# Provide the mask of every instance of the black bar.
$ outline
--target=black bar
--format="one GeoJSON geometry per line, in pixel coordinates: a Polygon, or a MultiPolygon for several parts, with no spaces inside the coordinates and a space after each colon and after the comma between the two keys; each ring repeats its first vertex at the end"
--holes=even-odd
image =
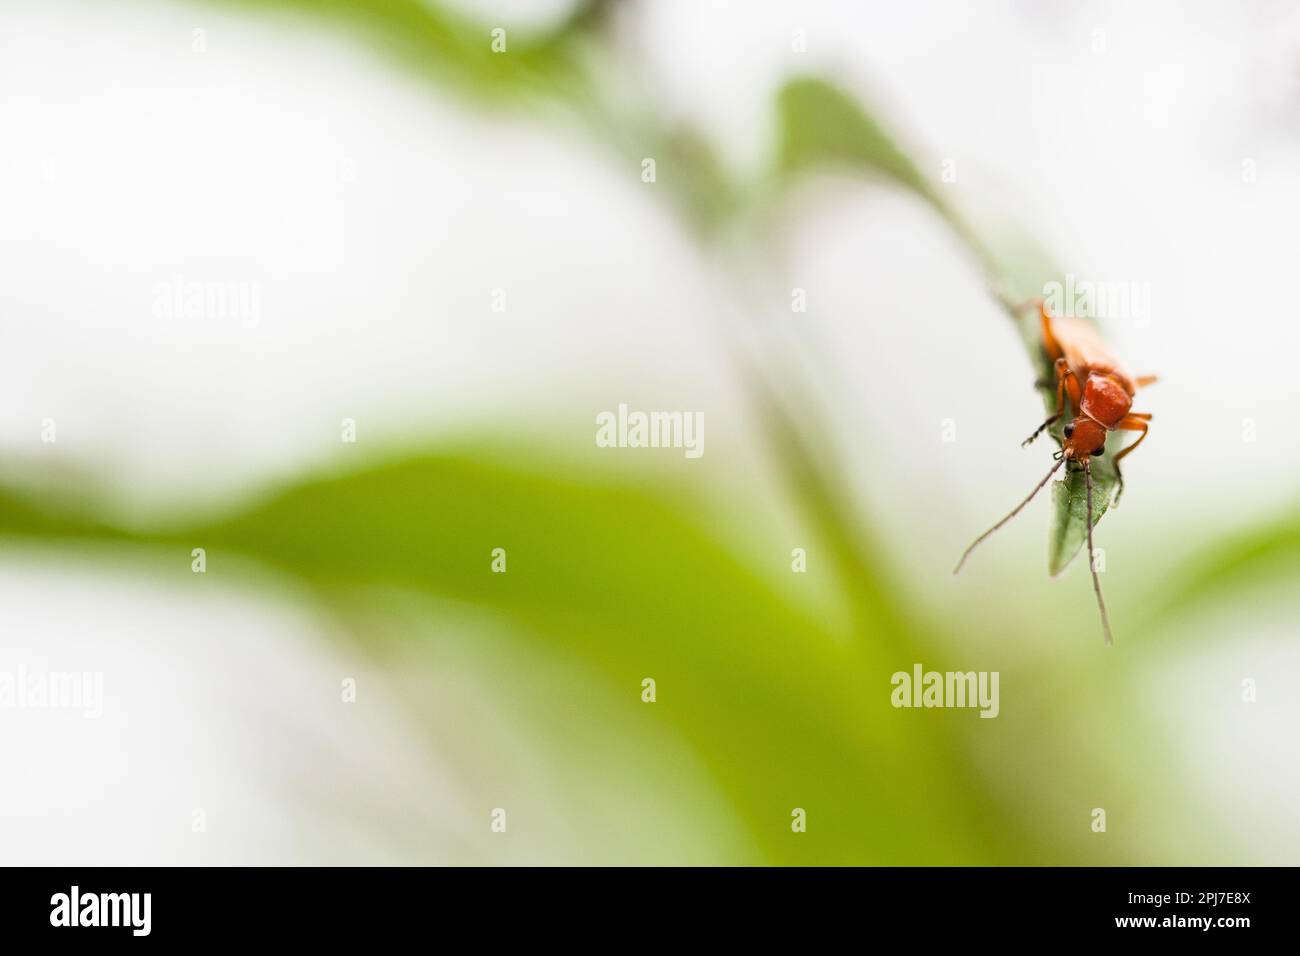
{"type": "Polygon", "coordinates": [[[1132,937],[1137,942],[1161,941],[1177,946],[1209,939],[1217,946],[1291,935],[1293,869],[905,869],[465,869],[17,868],[0,871],[0,931],[8,944],[198,942],[207,944],[267,941],[374,944],[430,934],[434,945],[448,944],[462,932],[492,935],[531,928],[537,943],[553,932],[572,939],[599,932],[650,933],[695,934],[692,938],[769,939],[781,932],[848,932],[861,939],[883,940],[899,933],[976,943],[1132,937]],[[118,926],[70,926],[74,885],[79,903],[77,921],[117,921],[118,926]]]}

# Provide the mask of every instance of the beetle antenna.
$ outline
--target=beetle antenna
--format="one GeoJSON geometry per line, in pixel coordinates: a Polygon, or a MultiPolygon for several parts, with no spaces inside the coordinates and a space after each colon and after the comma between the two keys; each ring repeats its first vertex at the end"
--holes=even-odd
{"type": "Polygon", "coordinates": [[[1089,563],[1095,592],[1103,626],[1105,642],[1108,646],[1114,644],[1107,611],[1102,594],[1098,573],[1095,562],[1094,555],[1092,532],[1093,526],[1093,486],[1089,460],[1084,458],[1084,467],[1087,495],[1087,538],[1089,557],[1089,563]]]}
{"type": "Polygon", "coordinates": [[[1018,514],[1035,496],[1047,483],[1064,462],[1064,458],[1060,457],[1048,473],[1019,505],[992,527],[981,535],[967,548],[953,571],[954,575],[958,574],[968,557],[975,548],[1018,514]]]}

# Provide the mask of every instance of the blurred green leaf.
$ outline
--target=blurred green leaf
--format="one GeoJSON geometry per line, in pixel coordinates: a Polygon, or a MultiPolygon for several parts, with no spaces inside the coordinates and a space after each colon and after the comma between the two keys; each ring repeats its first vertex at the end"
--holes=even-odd
{"type": "Polygon", "coordinates": [[[778,126],[778,168],[785,174],[799,173],[815,167],[830,166],[853,172],[871,171],[919,195],[946,214],[943,204],[909,158],[898,148],[880,125],[848,94],[832,84],[816,78],[805,77],[789,81],[779,91],[776,102],[778,126]]]}
{"type": "MultiPolygon", "coordinates": [[[[890,676],[920,660],[940,667],[940,642],[881,589],[856,595],[874,621],[889,621],[891,630],[865,642],[828,630],[815,614],[794,607],[736,556],[755,548],[784,558],[789,551],[741,531],[729,546],[702,532],[688,514],[700,506],[672,493],[575,480],[553,465],[502,467],[492,461],[529,459],[516,449],[415,457],[348,475],[306,480],[219,522],[130,538],[172,554],[170,578],[179,589],[204,587],[204,577],[190,572],[190,548],[206,547],[209,575],[241,555],[286,572],[316,588],[325,602],[375,618],[386,611],[378,596],[392,587],[478,606],[553,655],[572,654],[604,675],[630,709],[640,708],[640,681],[650,675],[659,683],[652,718],[667,721],[696,750],[767,861],[786,863],[959,863],[1026,860],[1033,849],[994,797],[961,742],[972,726],[992,724],[968,710],[929,714],[924,721],[890,706],[890,676]],[[804,807],[816,824],[798,836],[789,829],[791,808],[804,807]],[[493,547],[507,551],[508,573],[490,572],[493,547]]],[[[12,506],[0,497],[0,531],[42,535],[40,509],[12,506]]],[[[415,647],[436,668],[437,646],[420,644],[415,647]]],[[[595,705],[586,717],[597,726],[608,720],[595,705]]],[[[87,522],[87,535],[117,534],[87,522]]]]}
{"type": "Polygon", "coordinates": [[[580,37],[598,27],[609,4],[604,0],[591,0],[578,4],[572,15],[551,30],[536,32],[507,28],[505,52],[493,52],[491,31],[500,24],[477,20],[430,0],[207,0],[247,8],[263,17],[272,12],[313,17],[330,21],[402,63],[480,100],[517,100],[556,96],[578,97],[590,91],[589,80],[577,48],[580,37]]]}
{"type": "Polygon", "coordinates": [[[1300,508],[1293,508],[1265,522],[1237,530],[1208,542],[1183,560],[1161,586],[1153,589],[1143,609],[1148,620],[1168,619],[1191,613],[1206,603],[1220,600],[1229,595],[1240,594],[1264,582],[1281,580],[1290,581],[1300,577],[1300,508]]]}
{"type": "Polygon", "coordinates": [[[641,678],[654,675],[659,687],[658,712],[694,744],[770,859],[784,862],[949,859],[974,852],[951,844],[926,854],[936,830],[959,842],[975,806],[987,806],[940,727],[900,721],[884,691],[896,661],[827,632],[815,619],[785,605],[725,548],[700,532],[674,505],[642,491],[594,485],[487,465],[482,456],[412,459],[352,476],[304,483],[226,522],[194,530],[183,537],[238,549],[334,590],[342,585],[388,583],[489,606],[554,648],[569,648],[627,690],[628,707],[641,707],[637,695],[641,678]],[[823,818],[821,834],[804,842],[790,839],[790,808],[812,804],[823,818]],[[489,573],[491,549],[507,549],[509,572],[489,573]],[[918,787],[935,794],[934,804],[918,808],[909,795],[918,787]]]}

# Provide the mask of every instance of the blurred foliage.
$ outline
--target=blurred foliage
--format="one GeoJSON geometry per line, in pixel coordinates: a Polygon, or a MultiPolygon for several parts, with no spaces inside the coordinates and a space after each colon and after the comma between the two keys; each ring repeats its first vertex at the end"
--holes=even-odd
{"type": "MultiPolygon", "coordinates": [[[[0,531],[28,535],[72,535],[168,549],[178,589],[203,585],[189,567],[191,546],[205,547],[211,574],[232,555],[248,555],[314,586],[326,606],[362,601],[390,586],[481,606],[556,654],[575,653],[622,689],[621,707],[641,709],[641,679],[652,675],[659,684],[655,713],[692,745],[736,809],[765,861],[785,863],[967,863],[1023,860],[1032,850],[1017,821],[998,808],[952,732],[953,718],[976,719],[970,710],[936,721],[901,718],[884,691],[898,662],[925,659],[933,638],[918,626],[876,631],[876,644],[848,640],[789,603],[690,520],[699,504],[672,501],[676,493],[585,483],[558,476],[556,461],[523,471],[488,463],[522,453],[506,448],[406,459],[347,476],[305,481],[218,523],[137,535],[37,509],[10,495],[0,499],[0,531]],[[815,823],[805,835],[790,832],[790,812],[804,806],[815,823]],[[489,572],[493,547],[507,547],[508,573],[489,572]]],[[[907,615],[880,591],[857,595],[875,622],[899,622],[907,615]]],[[[424,648],[430,668],[436,665],[436,643],[424,648]]],[[[614,719],[593,710],[588,717],[596,725],[614,719]]]]}
{"type": "MultiPolygon", "coordinates": [[[[217,521],[189,521],[155,533],[124,530],[47,493],[34,500],[0,490],[0,531],[6,543],[106,541],[164,556],[178,587],[202,587],[188,566],[191,547],[207,547],[212,567],[239,554],[293,576],[348,622],[389,612],[377,596],[397,590],[474,606],[548,653],[578,657],[604,675],[618,704],[578,702],[593,725],[620,725],[604,707],[640,709],[640,681],[653,675],[659,688],[654,711],[702,759],[764,860],[772,863],[913,864],[1130,862],[1137,843],[1061,839],[1062,826],[1083,828],[1091,793],[1105,792],[1113,801],[1143,785],[1124,772],[1159,758],[1160,741],[1123,741],[1124,721],[1139,719],[1128,688],[1095,659],[1051,682],[1038,672],[1017,686],[1023,713],[981,722],[972,711],[900,712],[889,705],[889,675],[918,661],[933,669],[967,669],[950,651],[980,625],[996,629],[1001,648],[1023,646],[1014,620],[984,624],[938,619],[891,580],[889,548],[849,506],[833,465],[815,444],[815,419],[790,416],[760,376],[748,381],[790,490],[823,546],[854,615],[850,633],[840,633],[813,610],[789,600],[738,556],[758,550],[784,551],[771,541],[715,539],[701,529],[702,501],[667,484],[654,490],[572,476],[565,462],[533,458],[520,448],[498,446],[419,453],[337,477],[309,476],[217,521]],[[1069,741],[1062,701],[1068,699],[1118,740],[1112,748],[1069,741]],[[489,573],[494,547],[507,548],[509,573],[489,573]],[[808,809],[808,833],[791,834],[790,811],[808,809]],[[981,753],[972,728],[999,745],[981,753]]],[[[609,4],[586,2],[554,29],[509,37],[509,56],[491,54],[489,27],[418,0],[218,0],[254,11],[317,17],[356,33],[442,87],[505,106],[551,102],[566,105],[629,163],[657,154],[663,179],[695,235],[707,238],[741,208],[754,187],[734,181],[704,135],[661,117],[605,71],[618,69],[599,50],[609,4]]],[[[1003,223],[998,234],[1014,236],[992,252],[879,124],[845,91],[820,79],[799,77],[779,91],[773,176],[780,185],[825,168],[862,173],[912,193],[943,218],[964,243],[1015,323],[1039,377],[1051,378],[1034,315],[1014,307],[1053,274],[1033,242],[1003,223]]],[[[1238,586],[1266,566],[1300,566],[1300,525],[1293,521],[1207,547],[1158,611],[1174,616],[1208,593],[1238,586]]],[[[1060,569],[1083,543],[1080,475],[1058,489],[1053,571],[1060,569]]],[[[1005,651],[1004,688],[1030,667],[1005,651]]],[[[1113,480],[1109,455],[1094,476],[1108,498],[1113,480]]],[[[436,647],[422,642],[413,649],[436,669],[436,647]]],[[[1055,409],[1051,387],[1042,389],[1046,407],[1055,409]]]]}
{"type": "MultiPolygon", "coordinates": [[[[654,675],[659,687],[654,712],[702,759],[765,863],[886,864],[1121,862],[1144,846],[1130,841],[1070,845],[1037,830],[1065,826],[1079,793],[1104,792],[1112,804],[1125,804],[1124,791],[1161,789],[1135,772],[1162,759],[1161,737],[1125,733],[1141,717],[1139,697],[1089,650],[1056,649],[1058,678],[1008,657],[1002,667],[1004,689],[1015,687],[1016,710],[984,723],[971,711],[912,713],[889,706],[889,675],[916,660],[936,669],[963,668],[971,621],[935,622],[879,574],[889,561],[853,541],[864,588],[847,583],[859,608],[857,640],[781,594],[737,556],[783,549],[741,528],[724,543],[700,529],[701,501],[672,484],[647,488],[577,476],[563,462],[532,457],[521,448],[491,445],[402,458],[350,474],[303,479],[221,520],[145,532],[127,530],[84,516],[67,504],[0,491],[0,535],[7,546],[56,540],[83,551],[94,541],[147,550],[181,593],[207,584],[190,570],[191,547],[206,547],[210,571],[229,581],[251,573],[241,556],[300,580],[345,622],[372,622],[394,612],[393,593],[413,592],[478,608],[555,659],[579,658],[601,673],[616,693],[572,702],[593,726],[621,726],[640,708],[640,680],[654,675]],[[1067,738],[1080,719],[1112,743],[1103,748],[1067,738]],[[975,729],[1003,742],[995,758],[970,747],[975,729]],[[794,806],[807,808],[811,823],[806,834],[791,834],[788,815],[794,806]],[[508,573],[490,573],[492,548],[507,547],[508,573]],[[1012,780],[1015,800],[990,788],[994,780],[1012,780]],[[1017,779],[1016,762],[1028,761],[1033,769],[1017,779]]],[[[1300,565],[1300,522],[1287,529],[1243,536],[1234,551],[1207,550],[1190,561],[1211,581],[1227,566],[1251,576],[1262,567],[1300,565]]],[[[411,657],[436,672],[443,654],[437,628],[412,638],[411,657]]],[[[628,812],[635,812],[638,775],[663,772],[649,762],[624,779],[628,812]]],[[[1021,647],[1012,621],[1002,621],[1000,639],[1021,647]]],[[[1195,602],[1166,609],[1169,614],[1195,613],[1195,602]]],[[[547,743],[562,752],[568,740],[547,743]]]]}
{"type": "Polygon", "coordinates": [[[1147,620],[1154,622],[1196,613],[1197,609],[1230,596],[1246,593],[1258,585],[1272,581],[1292,582],[1300,571],[1300,505],[1292,509],[1276,514],[1261,524],[1241,528],[1210,542],[1181,561],[1167,579],[1152,589],[1144,610],[1147,620]]]}
{"type": "Polygon", "coordinates": [[[808,76],[788,81],[778,93],[776,104],[779,130],[778,165],[783,172],[790,173],[831,165],[851,171],[869,170],[917,194],[946,215],[944,204],[910,159],[900,151],[883,129],[845,92],[825,81],[808,76]]]}
{"type": "Polygon", "coordinates": [[[576,5],[573,14],[555,28],[543,32],[507,31],[505,55],[492,52],[492,25],[483,24],[441,4],[419,0],[215,0],[262,16],[277,13],[324,19],[336,28],[366,39],[374,47],[412,69],[475,99],[516,104],[522,99],[540,99],[561,95],[579,98],[589,92],[590,76],[583,66],[578,48],[583,38],[599,26],[609,3],[604,0],[590,0],[576,5]]]}

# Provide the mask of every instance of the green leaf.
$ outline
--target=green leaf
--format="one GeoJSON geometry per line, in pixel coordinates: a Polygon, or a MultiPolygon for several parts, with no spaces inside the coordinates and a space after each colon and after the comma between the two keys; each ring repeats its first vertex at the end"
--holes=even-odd
{"type": "MultiPolygon", "coordinates": [[[[661,721],[696,753],[766,863],[953,863],[1022,861],[1031,849],[961,748],[969,711],[946,721],[907,720],[890,704],[890,673],[935,658],[941,643],[918,615],[905,613],[899,594],[865,580],[856,599],[872,631],[856,642],[773,585],[773,570],[761,575],[748,566],[754,554],[769,554],[784,573],[789,549],[737,527],[722,541],[705,530],[706,504],[669,487],[651,488],[575,477],[574,470],[506,446],[422,455],[347,474],[311,477],[215,521],[136,536],[32,506],[0,490],[0,534],[101,538],[148,548],[162,581],[181,590],[206,585],[190,568],[190,548],[206,547],[210,577],[218,565],[263,587],[270,567],[303,584],[344,619],[363,621],[354,633],[358,645],[377,653],[375,627],[407,594],[491,617],[549,660],[579,659],[606,683],[601,694],[548,702],[576,711],[589,727],[614,727],[629,719],[661,721]],[[794,806],[817,808],[819,827],[791,840],[789,814],[794,806]],[[640,681],[655,677],[660,696],[652,711],[639,701],[640,681]],[[508,573],[491,573],[492,550],[506,549],[508,573]]],[[[446,649],[435,627],[405,637],[411,659],[435,677],[446,649]]],[[[617,786],[628,795],[640,792],[639,776],[674,774],[672,765],[632,765],[617,786]]],[[[867,571],[887,562],[859,543],[867,571]]],[[[460,626],[455,614],[439,622],[444,630],[460,626]]]]}
{"type": "Polygon", "coordinates": [[[386,55],[477,100],[517,101],[553,97],[579,98],[590,92],[590,79],[577,48],[581,37],[600,28],[608,3],[594,0],[579,4],[571,16],[545,33],[507,27],[505,53],[492,50],[492,32],[499,24],[464,15],[433,0],[215,0],[264,15],[270,12],[332,21],[336,27],[366,41],[386,55]]]}
{"type": "MultiPolygon", "coordinates": [[[[1055,510],[1049,543],[1049,571],[1052,576],[1058,575],[1071,561],[1082,547],[1087,535],[1087,488],[1084,472],[1080,469],[1069,473],[1065,479],[1052,483],[1052,494],[1055,510]]],[[[1117,483],[1112,469],[1101,469],[1099,459],[1093,459],[1093,522],[1094,528],[1108,507],[1117,483]]]]}
{"type": "MultiPolygon", "coordinates": [[[[1161,586],[1153,588],[1149,600],[1142,605],[1146,621],[1167,621],[1199,610],[1208,604],[1279,582],[1290,582],[1300,577],[1300,506],[1292,505],[1289,509],[1266,520],[1207,541],[1178,564],[1161,586]]],[[[1163,633],[1181,638],[1181,630],[1165,629],[1163,633]]]]}
{"type": "Polygon", "coordinates": [[[812,167],[828,165],[856,171],[867,170],[873,171],[921,196],[941,210],[943,205],[911,160],[902,152],[879,124],[861,108],[851,96],[826,81],[806,77],[790,81],[779,92],[777,100],[779,138],[778,167],[785,174],[801,172],[812,167]]]}

